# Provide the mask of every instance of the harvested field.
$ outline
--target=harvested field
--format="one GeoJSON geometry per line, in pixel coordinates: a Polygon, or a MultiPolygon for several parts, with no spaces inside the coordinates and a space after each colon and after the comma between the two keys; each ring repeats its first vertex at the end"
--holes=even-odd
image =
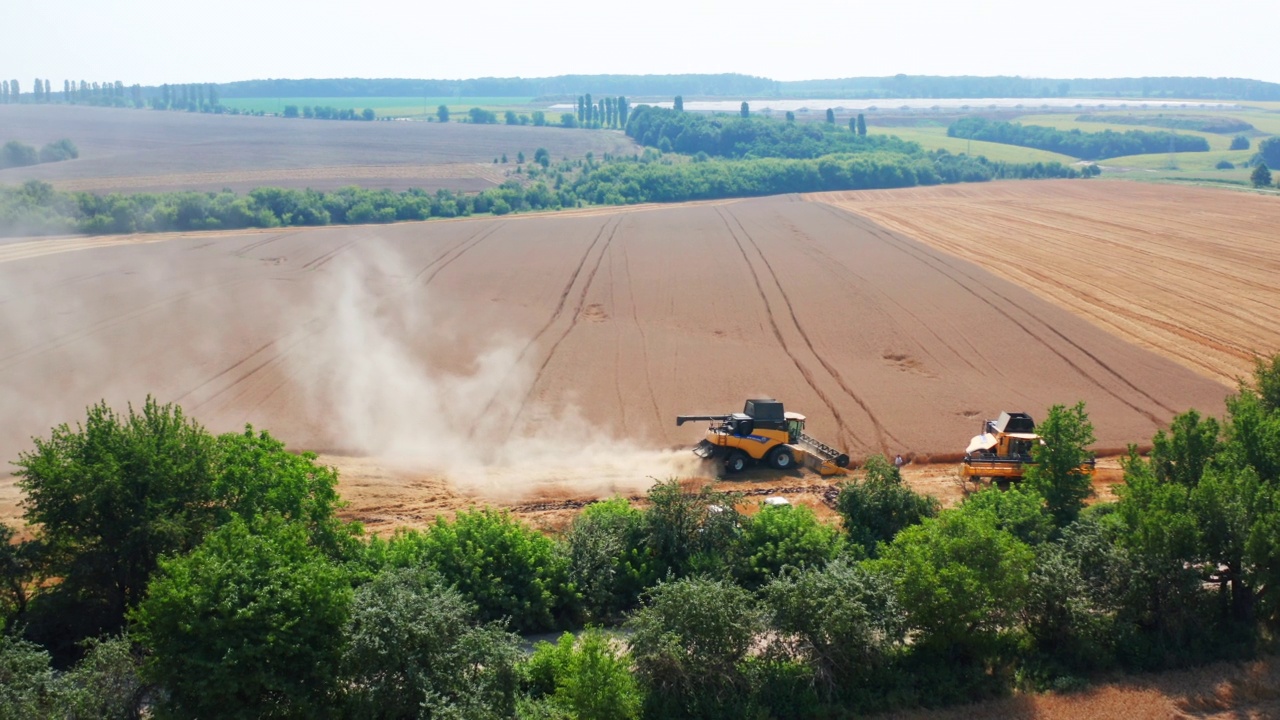
{"type": "MultiPolygon", "coordinates": [[[[773,395],[810,417],[810,433],[860,456],[899,452],[919,460],[955,460],[982,419],[1009,408],[1041,414],[1049,404],[1087,401],[1102,449],[1145,441],[1177,412],[1193,407],[1219,414],[1227,387],[1113,335],[989,272],[837,208],[792,197],[655,208],[378,226],[11,242],[0,246],[0,401],[0,457],[10,459],[53,424],[82,418],[84,407],[103,397],[118,408],[153,393],[222,432],[252,421],[295,447],[328,452],[344,472],[343,493],[374,530],[415,523],[483,497],[505,504],[642,492],[653,478],[705,474],[688,450],[703,428],[673,424],[677,413],[734,411],[746,396],[773,395]]],[[[942,495],[954,493],[945,472],[925,478],[942,495]]],[[[796,486],[814,478],[799,475],[771,483],[796,486]]],[[[11,485],[0,484],[0,500],[16,497],[11,485]]]]}
{"type": "Polygon", "coordinates": [[[1041,181],[994,183],[882,191],[819,194],[811,197],[849,210],[979,266],[1014,283],[1120,337],[1127,338],[1209,378],[1231,385],[1252,373],[1254,355],[1280,352],[1280,257],[1275,244],[1275,228],[1280,227],[1280,199],[1224,190],[1113,181],[1041,181]]]}
{"type": "Polygon", "coordinates": [[[78,160],[0,170],[0,184],[17,184],[30,179],[44,180],[61,189],[99,192],[246,189],[263,185],[325,189],[348,185],[401,190],[410,187],[478,190],[502,182],[505,170],[513,170],[518,151],[531,158],[538,147],[545,147],[553,158],[578,158],[588,153],[638,153],[638,148],[620,132],[566,130],[561,128],[450,123],[327,121],[66,106],[0,105],[0,144],[12,139],[36,146],[68,137],[81,150],[78,160]],[[493,159],[507,153],[512,164],[494,164],[493,159]]]}

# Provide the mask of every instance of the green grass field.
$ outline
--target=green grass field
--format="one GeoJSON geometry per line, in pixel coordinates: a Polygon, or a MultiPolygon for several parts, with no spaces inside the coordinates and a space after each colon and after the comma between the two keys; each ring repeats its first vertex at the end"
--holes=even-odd
{"type": "Polygon", "coordinates": [[[223,98],[222,105],[244,111],[281,114],[287,105],[322,107],[326,106],[360,111],[367,107],[373,109],[379,117],[419,117],[425,114],[433,116],[440,104],[446,105],[453,114],[464,113],[474,106],[490,110],[514,110],[528,112],[538,108],[529,107],[533,98],[525,97],[295,97],[291,98],[223,98]]]}
{"type": "Polygon", "coordinates": [[[1048,162],[1055,161],[1070,165],[1078,160],[1068,156],[1043,150],[983,141],[970,141],[960,138],[947,137],[946,127],[898,127],[882,128],[873,126],[868,128],[868,134],[895,135],[905,140],[917,142],[927,150],[944,149],[954,154],[966,153],[985,156],[990,160],[1018,163],[1048,162]]]}

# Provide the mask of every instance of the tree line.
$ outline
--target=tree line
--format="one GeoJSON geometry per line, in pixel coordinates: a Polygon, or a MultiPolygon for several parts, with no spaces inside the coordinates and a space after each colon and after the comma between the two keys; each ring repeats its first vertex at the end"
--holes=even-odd
{"type": "Polygon", "coordinates": [[[395,191],[349,187],[330,192],[261,187],[242,195],[233,191],[108,194],[58,191],[38,180],[15,187],[0,187],[0,236],[76,232],[96,234],[392,222],[569,208],[595,204],[609,205],[757,196],[786,193],[900,187],[998,179],[1076,178],[1085,173],[1058,163],[1006,163],[940,151],[912,156],[888,151],[826,156],[815,159],[758,158],[733,160],[671,158],[649,149],[643,156],[594,158],[552,165],[545,149],[538,149],[527,172],[518,164],[515,177],[498,187],[471,194],[441,190],[431,193],[418,189],[395,191]]]}
{"type": "Polygon", "coordinates": [[[1075,119],[1079,122],[1088,122],[1139,125],[1161,127],[1176,130],[1186,130],[1222,134],[1232,134],[1253,131],[1257,129],[1251,124],[1238,118],[1214,116],[1180,115],[1145,115],[1100,113],[1079,115],[1075,119]]]}
{"type": "Polygon", "coordinates": [[[1205,152],[1209,150],[1208,141],[1201,137],[1165,132],[1132,130],[1121,133],[1109,130],[1087,133],[1075,129],[1064,131],[1049,127],[989,120],[977,117],[965,117],[948,126],[947,136],[1008,144],[1050,151],[1088,160],[1095,160],[1133,155],[1169,152],[1205,152]]]}
{"type": "Polygon", "coordinates": [[[1129,451],[1117,500],[1085,504],[1093,485],[1081,468],[1095,435],[1084,404],[1049,408],[1025,480],[1012,488],[975,491],[950,510],[911,489],[885,457],[873,456],[832,494],[838,525],[822,522],[805,506],[756,506],[738,494],[657,481],[639,503],[620,497],[587,506],[564,532],[546,535],[497,510],[473,509],[381,540],[338,518],[337,473],[254,428],[215,437],[175,406],[153,401],[120,414],[99,403],[78,426],[59,425],[16,460],[30,537],[14,543],[14,529],[0,526],[0,714],[11,717],[132,717],[144,703],[161,716],[643,718],[827,717],[967,702],[1011,692],[1079,689],[1103,673],[1165,669],[1253,656],[1265,648],[1280,619],[1280,360],[1259,361],[1252,382],[1242,382],[1220,420],[1189,410],[1155,435],[1148,458],[1129,451]],[[522,654],[517,633],[580,630],[522,654]],[[627,642],[615,642],[606,629],[621,627],[627,642]]]}
{"type": "Polygon", "coordinates": [[[614,129],[626,127],[630,111],[630,104],[625,96],[607,97],[594,101],[590,93],[578,96],[576,118],[578,127],[592,128],[596,129],[603,128],[614,129]]]}
{"type": "Polygon", "coordinates": [[[122,107],[133,106],[139,108],[144,107],[142,86],[135,84],[127,89],[121,81],[107,82],[94,82],[65,80],[60,95],[54,92],[49,80],[36,78],[31,91],[24,95],[19,81],[15,79],[0,82],[0,104],[32,103],[45,104],[56,102],[71,104],[83,104],[122,107]]]}

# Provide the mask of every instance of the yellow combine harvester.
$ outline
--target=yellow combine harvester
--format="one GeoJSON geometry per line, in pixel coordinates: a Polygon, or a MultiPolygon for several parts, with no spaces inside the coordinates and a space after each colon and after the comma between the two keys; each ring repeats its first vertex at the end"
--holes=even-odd
{"type": "MultiPolygon", "coordinates": [[[[976,483],[987,477],[1001,485],[1022,479],[1027,466],[1033,464],[1032,447],[1044,442],[1035,431],[1035,423],[1028,414],[1019,412],[1002,412],[997,419],[984,421],[982,433],[972,438],[966,450],[962,470],[962,476],[976,483]]],[[[1095,462],[1091,459],[1082,467],[1089,475],[1093,475],[1095,462]]]]}
{"type": "Polygon", "coordinates": [[[676,417],[678,426],[690,421],[711,421],[706,436],[694,449],[695,454],[708,459],[723,459],[725,470],[730,473],[740,472],[751,462],[763,463],[782,471],[801,464],[825,476],[847,474],[848,456],[804,433],[805,416],[785,411],[782,403],[773,399],[748,399],[742,412],[722,415],[686,415],[676,417]]]}

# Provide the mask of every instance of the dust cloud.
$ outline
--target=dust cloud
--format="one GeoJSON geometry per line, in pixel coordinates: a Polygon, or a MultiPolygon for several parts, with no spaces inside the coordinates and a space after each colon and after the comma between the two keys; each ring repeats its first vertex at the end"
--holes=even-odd
{"type": "Polygon", "coordinates": [[[326,266],[332,277],[312,303],[325,319],[323,330],[290,357],[296,376],[307,389],[312,413],[323,415],[326,436],[334,438],[345,454],[371,457],[392,470],[442,473],[458,491],[500,501],[516,501],[532,497],[603,495],[640,491],[655,480],[697,474],[700,461],[686,450],[657,450],[585,420],[573,397],[542,397],[537,394],[536,365],[544,361],[547,349],[469,318],[448,317],[432,296],[438,293],[407,276],[403,260],[388,246],[370,242],[345,262],[326,266]]]}

